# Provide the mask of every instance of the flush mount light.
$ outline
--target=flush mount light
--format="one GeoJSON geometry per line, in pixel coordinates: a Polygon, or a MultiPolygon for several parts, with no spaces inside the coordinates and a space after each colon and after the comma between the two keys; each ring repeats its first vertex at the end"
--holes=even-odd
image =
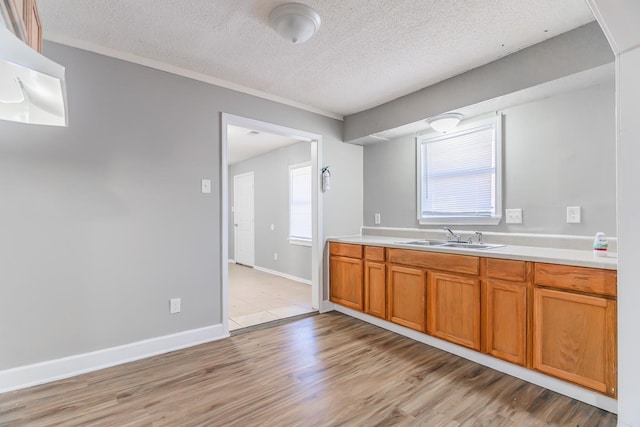
{"type": "Polygon", "coordinates": [[[455,128],[462,119],[463,115],[459,113],[446,113],[427,119],[427,123],[431,127],[438,132],[443,133],[449,132],[455,128]]]}
{"type": "Polygon", "coordinates": [[[310,39],[319,28],[321,21],[319,14],[310,7],[303,4],[295,3],[288,3],[279,6],[272,10],[269,16],[269,23],[283,38],[294,44],[298,44],[303,43],[310,39]]]}

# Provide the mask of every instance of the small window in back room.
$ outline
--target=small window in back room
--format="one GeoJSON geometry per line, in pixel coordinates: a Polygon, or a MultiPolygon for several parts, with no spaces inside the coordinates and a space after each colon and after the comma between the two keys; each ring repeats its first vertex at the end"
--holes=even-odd
{"type": "Polygon", "coordinates": [[[289,194],[289,242],[293,244],[297,244],[310,246],[312,238],[312,184],[311,177],[312,171],[311,164],[307,162],[302,164],[293,165],[289,166],[290,187],[289,194]]]}
{"type": "Polygon", "coordinates": [[[459,225],[464,224],[479,225],[500,223],[502,206],[501,196],[502,156],[502,121],[499,115],[494,118],[475,122],[464,126],[455,132],[447,134],[429,134],[417,138],[418,177],[417,194],[418,220],[420,224],[459,225]]]}

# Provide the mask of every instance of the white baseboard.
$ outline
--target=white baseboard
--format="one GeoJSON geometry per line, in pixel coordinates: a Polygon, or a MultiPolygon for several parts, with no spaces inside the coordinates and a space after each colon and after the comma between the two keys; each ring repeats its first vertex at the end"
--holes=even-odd
{"type": "Polygon", "coordinates": [[[236,264],[236,263],[235,259],[230,259],[229,258],[228,263],[232,264],[236,264]]]}
{"type": "Polygon", "coordinates": [[[319,313],[324,313],[335,310],[336,309],[336,305],[330,301],[326,300],[325,300],[321,302],[321,305],[319,309],[319,313]]]}
{"type": "Polygon", "coordinates": [[[618,414],[618,401],[605,396],[574,385],[514,364],[509,363],[488,355],[447,342],[442,340],[357,311],[352,310],[338,305],[334,305],[336,311],[340,312],[380,327],[464,358],[504,373],[518,378],[610,412],[618,414]]]}
{"type": "Polygon", "coordinates": [[[271,274],[275,275],[291,280],[299,282],[304,284],[311,285],[311,280],[301,278],[291,275],[273,270],[272,270],[255,265],[254,265],[253,269],[260,271],[271,274]]]}
{"type": "Polygon", "coordinates": [[[229,337],[222,324],[218,324],[202,328],[190,330],[100,350],[0,371],[0,393],[16,390],[54,381],[153,356],[229,337]]]}

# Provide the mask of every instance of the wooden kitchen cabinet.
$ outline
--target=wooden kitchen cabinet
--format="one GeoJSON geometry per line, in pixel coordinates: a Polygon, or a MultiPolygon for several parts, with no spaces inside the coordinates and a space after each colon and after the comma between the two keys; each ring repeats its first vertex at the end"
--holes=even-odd
{"type": "Polygon", "coordinates": [[[333,302],[433,336],[613,397],[617,396],[617,332],[616,317],[617,273],[613,270],[407,249],[366,246],[330,242],[330,297],[333,302]]]}
{"type": "Polygon", "coordinates": [[[461,255],[430,252],[391,248],[389,251],[389,262],[397,264],[419,267],[428,270],[436,270],[473,275],[479,274],[479,257],[461,255]]]}
{"type": "Polygon", "coordinates": [[[522,366],[526,364],[527,336],[527,282],[530,269],[529,262],[497,259],[485,258],[486,266],[485,295],[484,299],[486,319],[484,333],[486,352],[493,356],[522,366]]]}
{"type": "Polygon", "coordinates": [[[617,272],[610,270],[536,263],[535,268],[535,282],[533,310],[533,368],[544,373],[569,381],[614,397],[617,393],[617,359],[616,290],[617,272]]]}
{"type": "Polygon", "coordinates": [[[488,279],[486,283],[486,308],[487,312],[486,335],[486,341],[487,353],[509,362],[524,366],[526,358],[526,304],[527,288],[522,284],[506,282],[488,279]]]}
{"type": "Polygon", "coordinates": [[[385,249],[381,247],[370,247],[365,247],[364,276],[364,309],[365,313],[384,319],[386,318],[386,278],[385,249]]]}
{"type": "Polygon", "coordinates": [[[356,310],[363,311],[364,305],[363,284],[363,271],[362,246],[358,245],[330,242],[330,300],[336,303],[356,310]]]}
{"type": "Polygon", "coordinates": [[[609,270],[562,265],[539,263],[535,263],[535,281],[536,285],[557,288],[566,290],[600,295],[605,296],[616,297],[617,293],[617,272],[613,270],[609,270]]]}
{"type": "Polygon", "coordinates": [[[447,273],[433,272],[429,271],[428,276],[428,305],[427,309],[428,315],[428,333],[436,337],[479,351],[481,347],[480,335],[481,321],[481,312],[480,308],[481,298],[480,280],[475,277],[470,277],[447,273]]]}
{"type": "Polygon", "coordinates": [[[388,302],[387,306],[388,320],[403,326],[422,332],[426,332],[426,300],[427,296],[426,285],[426,273],[422,269],[391,264],[389,268],[387,287],[388,292],[387,296],[388,302]]]}

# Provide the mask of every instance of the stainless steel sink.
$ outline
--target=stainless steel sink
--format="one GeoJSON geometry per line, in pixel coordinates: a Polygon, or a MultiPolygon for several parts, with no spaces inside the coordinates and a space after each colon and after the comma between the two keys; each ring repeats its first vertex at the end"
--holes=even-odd
{"type": "Polygon", "coordinates": [[[400,241],[395,243],[399,244],[421,246],[435,246],[453,248],[459,248],[472,249],[483,250],[506,246],[504,245],[496,244],[474,243],[437,240],[413,240],[409,241],[400,241]]]}
{"type": "Polygon", "coordinates": [[[412,245],[421,246],[438,246],[443,245],[447,243],[446,241],[432,240],[413,240],[411,241],[407,241],[395,242],[398,244],[412,245]]]}
{"type": "Polygon", "coordinates": [[[489,249],[506,246],[505,245],[495,244],[480,244],[476,243],[456,242],[445,242],[439,246],[456,248],[477,249],[489,249]]]}

